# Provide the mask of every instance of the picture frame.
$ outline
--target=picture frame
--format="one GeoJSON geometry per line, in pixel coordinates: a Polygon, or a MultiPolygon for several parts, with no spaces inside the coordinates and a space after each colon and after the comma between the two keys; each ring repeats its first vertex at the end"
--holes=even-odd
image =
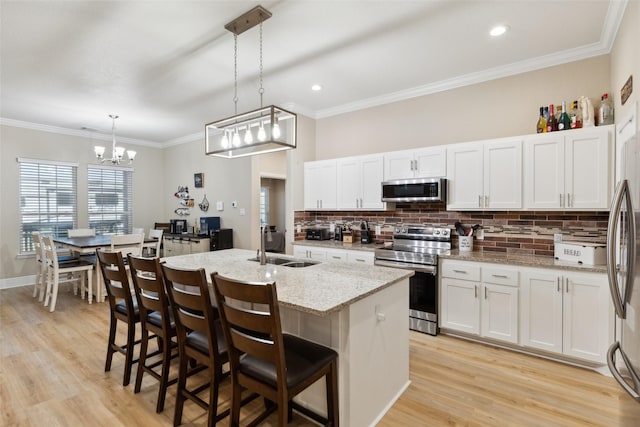
{"type": "Polygon", "coordinates": [[[194,184],[195,188],[203,188],[204,186],[204,173],[195,173],[194,176],[194,184]]]}

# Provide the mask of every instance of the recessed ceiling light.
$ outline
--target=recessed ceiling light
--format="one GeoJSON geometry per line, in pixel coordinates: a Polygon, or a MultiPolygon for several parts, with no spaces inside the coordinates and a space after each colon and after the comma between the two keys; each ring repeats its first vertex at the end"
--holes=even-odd
{"type": "Polygon", "coordinates": [[[321,91],[323,89],[322,85],[318,84],[313,84],[311,87],[312,91],[321,91]]]}
{"type": "Polygon", "coordinates": [[[509,30],[509,26],[505,25],[497,25],[490,30],[490,35],[495,37],[500,36],[507,32],[509,30]]]}

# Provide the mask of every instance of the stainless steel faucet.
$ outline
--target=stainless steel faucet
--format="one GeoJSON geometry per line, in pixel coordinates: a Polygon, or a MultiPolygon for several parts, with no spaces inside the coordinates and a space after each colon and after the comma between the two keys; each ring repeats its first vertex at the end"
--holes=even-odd
{"type": "Polygon", "coordinates": [[[260,227],[260,240],[261,244],[259,256],[260,260],[260,265],[266,265],[267,258],[265,248],[266,244],[265,240],[271,242],[272,240],[271,229],[270,231],[269,225],[265,225],[260,227]]]}

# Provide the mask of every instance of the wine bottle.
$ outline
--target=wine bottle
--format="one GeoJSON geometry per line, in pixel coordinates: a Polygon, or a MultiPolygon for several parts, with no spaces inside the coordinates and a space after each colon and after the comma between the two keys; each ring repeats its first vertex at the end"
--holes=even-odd
{"type": "Polygon", "coordinates": [[[560,131],[565,130],[569,130],[571,126],[571,122],[569,116],[566,111],[566,103],[564,100],[562,103],[562,110],[559,117],[558,122],[558,130],[560,131]]]}
{"type": "Polygon", "coordinates": [[[549,118],[547,121],[547,132],[551,132],[559,130],[558,129],[558,122],[555,116],[554,111],[554,105],[550,103],[549,108],[549,118]]]}
{"type": "Polygon", "coordinates": [[[569,118],[570,116],[571,128],[572,129],[582,128],[582,111],[578,102],[579,101],[573,101],[573,103],[569,118]]]}
{"type": "Polygon", "coordinates": [[[539,109],[540,113],[539,120],[538,118],[536,129],[538,134],[539,133],[543,133],[547,131],[547,122],[544,115],[544,107],[540,107],[539,109]]]}

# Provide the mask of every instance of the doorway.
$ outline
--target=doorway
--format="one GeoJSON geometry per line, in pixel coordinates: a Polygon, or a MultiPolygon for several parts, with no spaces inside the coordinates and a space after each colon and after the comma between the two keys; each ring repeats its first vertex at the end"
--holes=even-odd
{"type": "Polygon", "coordinates": [[[261,177],[260,182],[260,225],[266,224],[270,226],[272,232],[275,232],[282,237],[277,239],[278,241],[282,240],[282,245],[276,245],[279,247],[273,247],[273,252],[285,252],[284,246],[286,225],[286,218],[285,179],[275,178],[261,177]]]}

